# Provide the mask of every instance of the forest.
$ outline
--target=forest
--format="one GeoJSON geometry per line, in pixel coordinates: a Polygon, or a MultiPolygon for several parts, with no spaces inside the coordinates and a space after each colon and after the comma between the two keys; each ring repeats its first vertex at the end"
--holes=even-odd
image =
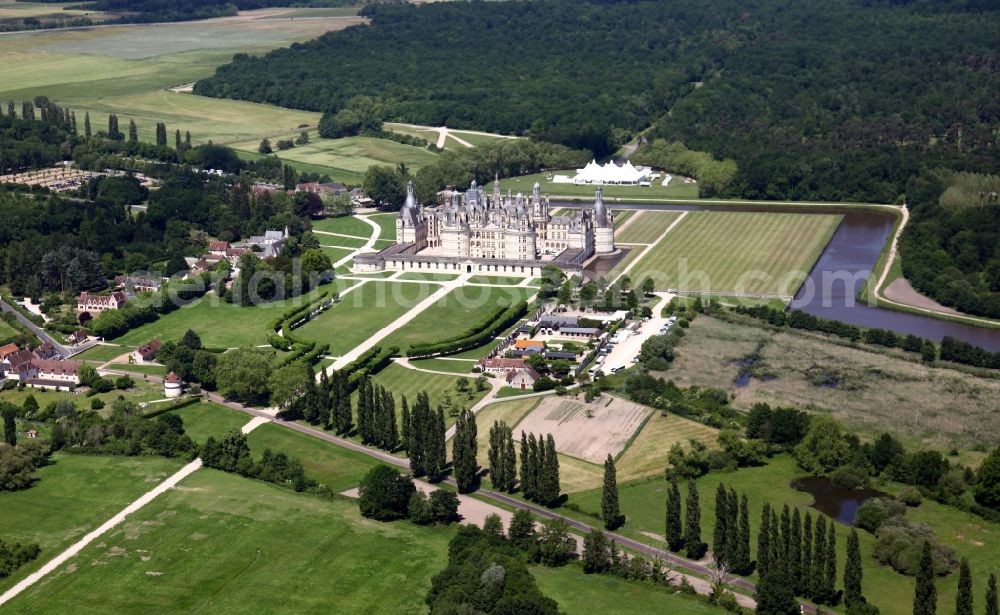
{"type": "Polygon", "coordinates": [[[996,4],[978,0],[941,3],[850,0],[836,3],[722,0],[713,3],[592,0],[542,0],[538,2],[432,3],[421,6],[374,5],[362,10],[371,22],[258,57],[242,54],[194,87],[197,94],[262,102],[335,114],[357,95],[376,97],[390,120],[519,134],[592,151],[597,157],[607,154],[650,125],[651,144],[662,139],[735,162],[739,169],[723,194],[769,199],[790,198],[895,202],[911,176],[928,166],[992,172],[1000,163],[995,125],[1000,115],[995,93],[1000,87],[1000,23],[996,4]]]}
{"type": "Polygon", "coordinates": [[[912,219],[900,241],[903,274],[919,290],[943,304],[967,313],[1000,319],[1000,185],[1000,177],[960,173],[933,172],[914,178],[907,189],[912,219]]]}

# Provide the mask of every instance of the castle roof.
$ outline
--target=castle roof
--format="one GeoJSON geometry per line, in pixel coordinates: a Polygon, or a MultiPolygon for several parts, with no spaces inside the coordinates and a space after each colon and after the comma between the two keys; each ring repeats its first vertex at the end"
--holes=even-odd
{"type": "Polygon", "coordinates": [[[609,225],[608,214],[602,198],[602,189],[598,187],[595,194],[594,212],[595,222],[595,226],[598,228],[607,228],[609,225]]]}

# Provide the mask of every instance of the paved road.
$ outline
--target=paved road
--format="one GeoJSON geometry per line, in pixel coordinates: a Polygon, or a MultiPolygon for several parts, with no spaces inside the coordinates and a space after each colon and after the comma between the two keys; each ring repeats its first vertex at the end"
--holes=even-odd
{"type": "Polygon", "coordinates": [[[43,341],[51,342],[62,357],[67,358],[89,347],[90,346],[83,346],[79,349],[70,349],[61,344],[43,329],[34,323],[5,301],[0,298],[0,311],[12,313],[18,321],[30,330],[43,341]]]}

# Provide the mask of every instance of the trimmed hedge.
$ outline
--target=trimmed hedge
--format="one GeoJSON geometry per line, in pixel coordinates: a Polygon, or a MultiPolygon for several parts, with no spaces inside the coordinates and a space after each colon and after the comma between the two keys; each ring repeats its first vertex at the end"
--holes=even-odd
{"type": "Polygon", "coordinates": [[[378,346],[364,353],[361,357],[344,368],[344,370],[348,375],[348,383],[352,392],[363,377],[368,376],[375,375],[390,364],[393,357],[399,353],[399,348],[394,346],[383,350],[378,346]]]}
{"type": "Polygon", "coordinates": [[[179,409],[202,402],[202,398],[199,396],[189,396],[181,400],[158,408],[151,412],[142,415],[143,418],[154,418],[160,415],[179,409]]]}
{"type": "Polygon", "coordinates": [[[409,358],[424,358],[443,355],[453,354],[484,345],[522,318],[528,312],[528,304],[524,300],[511,306],[502,309],[491,318],[472,330],[464,336],[431,344],[422,344],[411,346],[407,353],[409,358]]]}

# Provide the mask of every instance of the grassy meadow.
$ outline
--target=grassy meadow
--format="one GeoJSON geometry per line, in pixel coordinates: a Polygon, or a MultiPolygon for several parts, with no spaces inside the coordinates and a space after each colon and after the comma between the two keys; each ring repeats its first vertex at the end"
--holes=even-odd
{"type": "MultiPolygon", "coordinates": [[[[630,273],[633,279],[652,277],[658,289],[673,287],[690,290],[793,296],[839,225],[842,216],[814,214],[728,212],[690,212],[669,234],[637,263],[630,273]]],[[[642,223],[641,218],[626,229],[626,236],[635,224],[642,223]]]]}
{"type": "Polygon", "coordinates": [[[368,223],[355,216],[342,216],[340,217],[331,217],[312,221],[312,227],[314,231],[317,231],[350,235],[358,238],[367,239],[371,236],[373,229],[368,223]]]}
{"type": "Polygon", "coordinates": [[[169,414],[174,414],[180,416],[184,423],[185,431],[196,444],[203,445],[210,435],[218,440],[228,432],[234,429],[240,429],[249,422],[253,417],[241,412],[210,402],[202,402],[171,411],[169,414]]]}
{"type": "Polygon", "coordinates": [[[17,598],[10,606],[17,613],[130,613],[211,611],[228,613],[293,612],[420,612],[432,576],[442,567],[454,528],[427,528],[407,522],[383,523],[362,519],[353,500],[320,498],[204,468],[129,518],[73,560],[17,598]]]}
{"type": "Polygon", "coordinates": [[[13,575],[0,580],[0,591],[8,588],[42,566],[48,560],[112,516],[129,503],[183,466],[182,460],[153,457],[114,457],[56,453],[49,464],[37,471],[38,483],[26,490],[0,493],[0,539],[7,541],[37,542],[42,550],[39,558],[20,568],[13,575]]]}

